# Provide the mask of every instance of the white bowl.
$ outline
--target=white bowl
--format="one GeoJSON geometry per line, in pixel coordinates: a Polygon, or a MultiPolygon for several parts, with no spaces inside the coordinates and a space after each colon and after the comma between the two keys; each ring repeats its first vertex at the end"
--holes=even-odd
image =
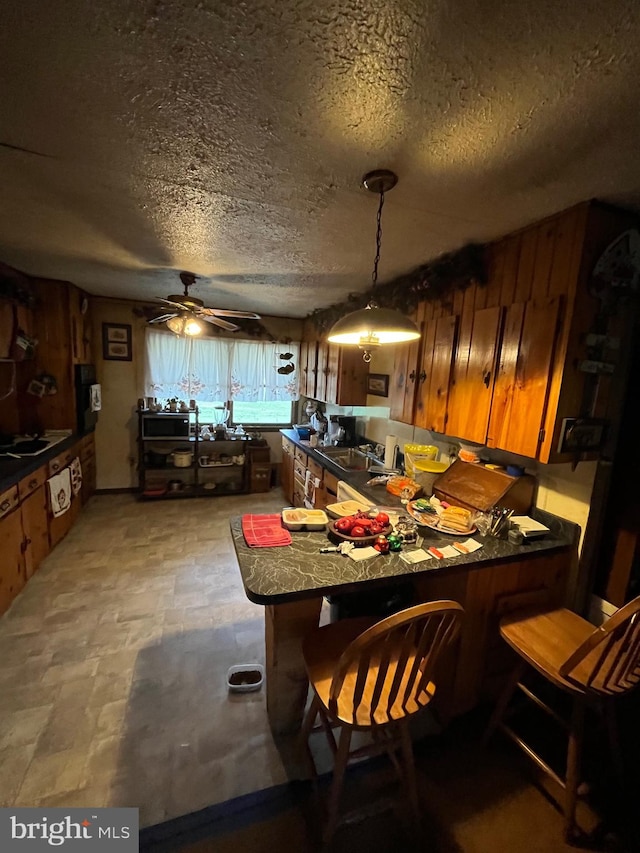
{"type": "Polygon", "coordinates": [[[251,692],[261,689],[264,679],[264,667],[260,664],[252,663],[254,664],[244,664],[234,665],[229,668],[227,675],[227,684],[230,692],[251,692]]]}

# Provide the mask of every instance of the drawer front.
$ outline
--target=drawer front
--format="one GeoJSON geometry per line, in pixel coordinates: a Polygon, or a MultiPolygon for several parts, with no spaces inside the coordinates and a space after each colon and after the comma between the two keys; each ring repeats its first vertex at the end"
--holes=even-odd
{"type": "Polygon", "coordinates": [[[283,455],[294,457],[295,445],[288,439],[284,437],[282,439],[282,451],[283,455]]]}
{"type": "Polygon", "coordinates": [[[74,452],[75,448],[70,448],[52,459],[49,463],[48,468],[48,476],[52,476],[63,470],[72,460],[76,454],[74,452]]]}
{"type": "Polygon", "coordinates": [[[90,433],[82,439],[80,443],[79,454],[80,459],[83,463],[95,455],[95,442],[93,433],[90,433]]]}
{"type": "Polygon", "coordinates": [[[297,459],[294,462],[294,476],[296,480],[304,484],[306,476],[306,466],[297,459]]]}
{"type": "Polygon", "coordinates": [[[309,457],[307,463],[307,469],[311,471],[313,477],[319,479],[322,484],[324,469],[316,461],[309,457]]]}
{"type": "Polygon", "coordinates": [[[4,517],[16,507],[19,503],[19,497],[18,486],[14,485],[0,494],[0,518],[4,517]]]}
{"type": "Polygon", "coordinates": [[[329,496],[337,497],[337,492],[338,478],[334,475],[325,470],[324,475],[324,487],[329,496]]]}
{"type": "Polygon", "coordinates": [[[294,455],[296,460],[300,461],[306,469],[307,463],[307,455],[301,448],[295,447],[294,455]]]}
{"type": "Polygon", "coordinates": [[[43,466],[34,472],[21,480],[18,484],[18,491],[20,500],[22,501],[42,485],[44,484],[47,478],[48,470],[48,466],[43,466]]]}

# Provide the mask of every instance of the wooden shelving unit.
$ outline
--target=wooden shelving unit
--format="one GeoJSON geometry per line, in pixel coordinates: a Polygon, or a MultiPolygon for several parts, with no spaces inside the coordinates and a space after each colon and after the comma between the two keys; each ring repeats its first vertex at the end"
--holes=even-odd
{"type": "MultiPolygon", "coordinates": [[[[146,500],[182,499],[192,497],[211,497],[235,494],[243,494],[249,491],[249,462],[247,450],[252,438],[245,435],[206,439],[201,438],[198,411],[194,413],[193,435],[181,438],[144,438],[142,432],[142,416],[145,410],[138,410],[138,474],[140,498],[146,500]],[[194,456],[189,467],[175,466],[172,461],[171,452],[188,449],[194,456]],[[180,481],[180,487],[171,484],[180,481]]],[[[183,418],[185,413],[176,413],[183,418]]]]}

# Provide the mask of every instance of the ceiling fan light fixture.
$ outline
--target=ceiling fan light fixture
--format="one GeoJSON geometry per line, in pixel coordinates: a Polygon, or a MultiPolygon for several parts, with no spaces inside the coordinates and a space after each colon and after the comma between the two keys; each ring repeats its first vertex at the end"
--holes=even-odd
{"type": "MultiPolygon", "coordinates": [[[[393,309],[381,308],[373,301],[369,301],[367,306],[349,314],[336,322],[329,332],[328,341],[341,345],[356,345],[363,350],[363,358],[365,362],[371,362],[371,351],[380,346],[411,341],[420,338],[420,332],[414,321],[393,309]]],[[[380,194],[380,199],[377,216],[376,253],[372,275],[372,286],[374,289],[377,283],[382,232],[381,219],[385,193],[394,187],[398,180],[396,174],[388,170],[377,170],[364,176],[363,185],[367,190],[380,194]]]]}
{"type": "Polygon", "coordinates": [[[166,324],[169,329],[177,335],[197,336],[203,332],[203,325],[194,317],[187,312],[181,312],[180,314],[167,320],[166,324]]]}

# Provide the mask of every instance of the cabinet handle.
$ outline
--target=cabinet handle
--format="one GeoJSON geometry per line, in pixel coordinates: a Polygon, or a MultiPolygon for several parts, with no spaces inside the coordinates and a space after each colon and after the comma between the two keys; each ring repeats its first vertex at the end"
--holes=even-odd
{"type": "Polygon", "coordinates": [[[486,388],[488,389],[490,384],[491,378],[491,372],[487,371],[483,378],[483,382],[486,388]]]}
{"type": "Polygon", "coordinates": [[[30,489],[34,489],[38,484],[38,480],[34,478],[28,484],[28,488],[30,489]]]}
{"type": "Polygon", "coordinates": [[[422,370],[419,375],[419,380],[420,382],[424,382],[426,380],[427,376],[426,372],[423,370],[422,370]]]}
{"type": "Polygon", "coordinates": [[[0,505],[0,512],[4,512],[6,510],[11,506],[11,502],[8,499],[3,501],[0,505]]]}
{"type": "Polygon", "coordinates": [[[51,465],[52,470],[56,471],[60,468],[60,464],[59,463],[55,463],[51,465]]]}
{"type": "Polygon", "coordinates": [[[412,382],[414,382],[416,377],[416,374],[415,370],[412,370],[408,377],[412,382]]]}

